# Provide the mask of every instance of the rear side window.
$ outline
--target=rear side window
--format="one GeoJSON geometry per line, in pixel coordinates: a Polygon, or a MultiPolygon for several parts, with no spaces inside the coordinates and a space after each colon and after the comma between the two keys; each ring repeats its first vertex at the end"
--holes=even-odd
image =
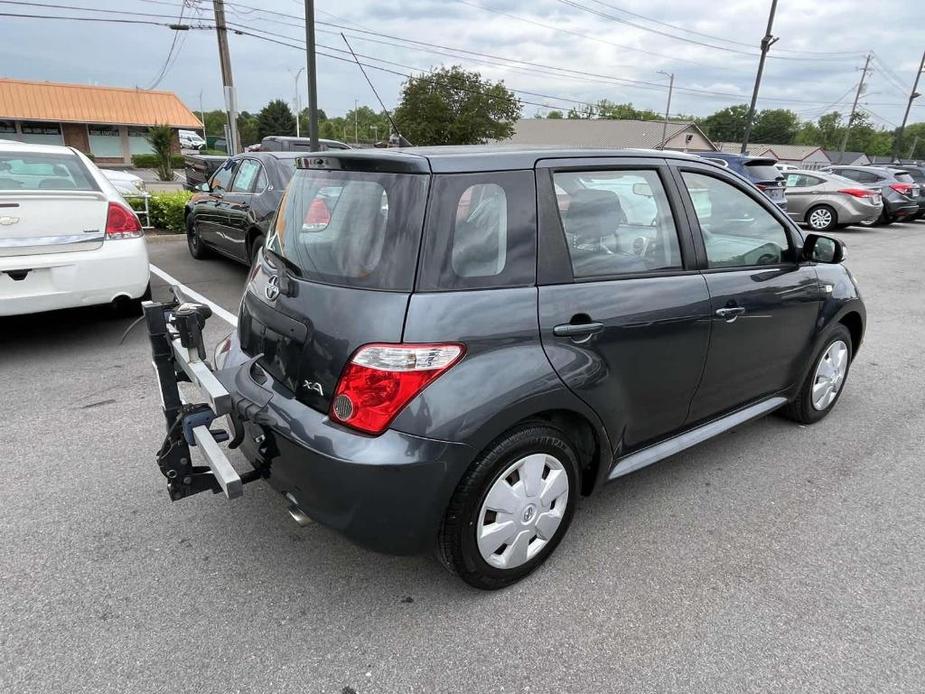
{"type": "Polygon", "coordinates": [[[536,208],[534,175],[531,170],[492,173],[439,175],[434,177],[418,286],[422,291],[486,288],[529,285],[535,282],[536,250],[536,208]]]}
{"type": "Polygon", "coordinates": [[[76,155],[36,153],[1,153],[0,158],[0,190],[69,190],[94,191],[99,189],[87,169],[76,155]]]}
{"type": "Polygon", "coordinates": [[[558,172],[553,175],[556,186],[567,193],[567,200],[559,200],[560,216],[565,234],[574,277],[578,279],[672,270],[682,268],[680,247],[672,213],[664,188],[656,170],[612,170],[558,172]]]}
{"type": "Polygon", "coordinates": [[[302,277],[314,281],[342,286],[409,292],[413,286],[414,271],[420,242],[429,177],[425,175],[313,170],[300,169],[296,172],[281,202],[267,246],[297,267],[302,277]]]}
{"type": "Polygon", "coordinates": [[[260,165],[257,161],[250,159],[246,159],[241,162],[231,188],[231,192],[249,193],[253,188],[254,182],[260,170],[260,165]]]}

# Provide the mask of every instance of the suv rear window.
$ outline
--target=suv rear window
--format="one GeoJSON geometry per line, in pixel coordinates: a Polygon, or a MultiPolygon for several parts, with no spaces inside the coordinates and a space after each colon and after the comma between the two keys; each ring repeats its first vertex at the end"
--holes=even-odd
{"type": "Polygon", "coordinates": [[[912,176],[908,173],[895,173],[894,176],[897,181],[905,183],[914,183],[915,181],[912,176]]]}
{"type": "Polygon", "coordinates": [[[745,166],[749,175],[753,180],[762,181],[775,181],[784,175],[773,165],[765,163],[750,163],[746,162],[745,166]]]}
{"type": "Polygon", "coordinates": [[[425,175],[311,170],[298,169],[293,177],[280,204],[275,224],[267,243],[268,247],[298,268],[302,277],[309,280],[344,286],[399,291],[411,291],[422,230],[429,177],[425,175]]]}
{"type": "Polygon", "coordinates": [[[17,153],[0,153],[0,190],[8,191],[15,190],[65,190],[96,191],[98,188],[87,169],[76,155],[39,153],[17,153]]]}

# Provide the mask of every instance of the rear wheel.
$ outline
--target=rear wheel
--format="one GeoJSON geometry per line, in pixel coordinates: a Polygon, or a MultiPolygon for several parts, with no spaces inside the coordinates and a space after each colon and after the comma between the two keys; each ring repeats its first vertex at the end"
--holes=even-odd
{"type": "Polygon", "coordinates": [[[809,210],[806,214],[806,220],[809,227],[815,232],[824,232],[833,229],[837,224],[837,213],[833,208],[827,205],[817,205],[809,210]]]}
{"type": "Polygon", "coordinates": [[[852,357],[852,344],[850,332],[845,326],[839,324],[830,334],[816,353],[812,368],[799,393],[781,412],[787,417],[802,424],[812,424],[822,419],[830,412],[841,395],[848,373],[852,357]]]}
{"type": "Polygon", "coordinates": [[[526,424],[505,434],[475,461],[460,483],[449,504],[438,538],[438,554],[446,567],[474,587],[490,590],[505,587],[527,576],[548,558],[562,539],[572,519],[580,487],[576,449],[562,430],[543,424],[526,424]]]}
{"type": "Polygon", "coordinates": [[[198,225],[193,215],[189,215],[186,220],[188,248],[192,257],[196,259],[203,259],[207,258],[211,255],[209,250],[202,240],[199,232],[198,225]]]}
{"type": "Polygon", "coordinates": [[[874,225],[883,226],[892,224],[895,220],[895,218],[887,212],[885,206],[880,215],[874,223],[874,225]]]}

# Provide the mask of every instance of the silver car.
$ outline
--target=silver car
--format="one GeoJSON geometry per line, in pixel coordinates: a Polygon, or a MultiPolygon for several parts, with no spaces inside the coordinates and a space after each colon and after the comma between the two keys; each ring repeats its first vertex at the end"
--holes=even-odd
{"type": "Polygon", "coordinates": [[[794,221],[807,225],[815,232],[827,231],[839,226],[873,223],[882,214],[883,204],[881,193],[877,190],[864,187],[857,182],[835,174],[819,171],[795,170],[786,172],[787,213],[794,221]]]}

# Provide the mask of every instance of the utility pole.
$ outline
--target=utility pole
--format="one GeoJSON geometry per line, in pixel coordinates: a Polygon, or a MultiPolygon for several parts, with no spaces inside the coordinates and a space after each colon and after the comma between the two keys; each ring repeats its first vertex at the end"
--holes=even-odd
{"type": "Polygon", "coordinates": [[[664,150],[667,134],[667,128],[669,121],[670,108],[673,89],[674,73],[669,73],[664,71],[660,71],[658,73],[669,77],[669,85],[667,102],[662,132],[661,142],[659,149],[664,150]]]}
{"type": "Polygon", "coordinates": [[[901,157],[901,148],[904,131],[913,102],[913,100],[922,95],[916,91],[918,86],[919,80],[925,66],[925,52],[923,52],[922,58],[918,69],[912,89],[910,93],[902,122],[896,136],[896,140],[894,150],[894,158],[897,159],[901,157]]]}
{"type": "Polygon", "coordinates": [[[294,77],[295,95],[296,123],[296,137],[300,137],[300,116],[301,108],[299,88],[299,80],[301,73],[305,70],[305,66],[299,68],[294,77]]]}
{"type": "Polygon", "coordinates": [[[318,132],[318,116],[316,72],[315,31],[314,0],[305,0],[305,18],[307,65],[308,93],[308,102],[309,116],[308,123],[310,143],[310,151],[319,151],[318,132]]]}
{"type": "Polygon", "coordinates": [[[229,134],[230,138],[228,144],[228,154],[237,154],[240,150],[240,141],[237,128],[236,97],[232,73],[228,43],[224,9],[224,0],[213,0],[214,11],[224,92],[229,134]]]}
{"type": "Polygon", "coordinates": [[[203,90],[201,89],[199,93],[200,110],[200,114],[203,128],[203,140],[206,140],[207,136],[206,127],[206,123],[204,115],[203,102],[203,90]]]}
{"type": "Polygon", "coordinates": [[[871,58],[871,53],[866,56],[865,63],[854,99],[852,107],[839,150],[842,154],[846,149],[850,133],[850,129],[856,112],[858,102],[863,90],[864,83],[869,69],[869,65],[871,58]]]}
{"type": "Polygon", "coordinates": [[[741,154],[746,154],[755,114],[757,100],[765,62],[769,48],[779,39],[771,35],[777,4],[777,0],[772,0],[765,36],[761,39],[761,53],[755,82],[746,124],[746,128],[741,147],[741,154]]]}

